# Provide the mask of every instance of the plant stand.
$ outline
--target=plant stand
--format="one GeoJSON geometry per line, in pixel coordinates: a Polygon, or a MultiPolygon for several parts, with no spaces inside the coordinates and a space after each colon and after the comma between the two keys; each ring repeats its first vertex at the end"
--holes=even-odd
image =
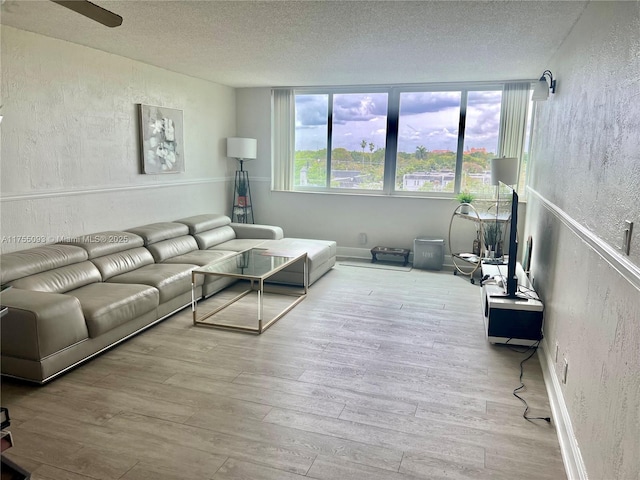
{"type": "Polygon", "coordinates": [[[240,170],[236,170],[235,175],[235,180],[233,192],[232,210],[231,221],[239,223],[254,223],[253,206],[251,196],[250,186],[248,172],[243,169],[243,160],[239,159],[240,165],[240,170]],[[242,184],[246,185],[246,195],[239,195],[238,188],[242,184]]]}

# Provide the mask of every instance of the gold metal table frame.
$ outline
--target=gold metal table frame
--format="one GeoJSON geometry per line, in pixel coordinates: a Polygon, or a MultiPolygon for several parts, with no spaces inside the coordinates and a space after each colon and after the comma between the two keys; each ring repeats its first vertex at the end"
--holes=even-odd
{"type": "Polygon", "coordinates": [[[308,258],[306,252],[278,252],[265,249],[253,248],[223,258],[202,267],[195,268],[192,272],[192,305],[193,325],[198,325],[261,334],[281,318],[300,302],[305,299],[308,292],[308,258]],[[303,292],[279,291],[268,292],[271,294],[293,296],[297,298],[274,317],[265,322],[263,316],[263,303],[265,291],[265,281],[278,272],[298,262],[303,262],[303,292]],[[197,311],[197,301],[205,296],[196,297],[197,275],[209,276],[230,277],[250,281],[250,287],[222,305],[198,318],[197,311]],[[255,291],[257,292],[257,328],[210,321],[204,321],[235,303],[242,298],[255,291]]]}

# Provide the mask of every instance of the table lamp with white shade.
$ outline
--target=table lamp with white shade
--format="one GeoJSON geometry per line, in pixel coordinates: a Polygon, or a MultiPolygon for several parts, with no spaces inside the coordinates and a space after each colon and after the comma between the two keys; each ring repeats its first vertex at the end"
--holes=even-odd
{"type": "Polygon", "coordinates": [[[518,178],[518,157],[501,157],[497,158],[490,159],[491,173],[491,185],[497,185],[501,182],[504,184],[512,186],[517,184],[518,178]]]}
{"type": "Polygon", "coordinates": [[[502,157],[494,158],[490,160],[491,172],[491,184],[496,186],[497,193],[496,210],[495,233],[497,234],[499,227],[499,221],[500,189],[500,183],[510,186],[515,186],[518,182],[518,175],[519,161],[517,157],[506,157],[502,157]]]}

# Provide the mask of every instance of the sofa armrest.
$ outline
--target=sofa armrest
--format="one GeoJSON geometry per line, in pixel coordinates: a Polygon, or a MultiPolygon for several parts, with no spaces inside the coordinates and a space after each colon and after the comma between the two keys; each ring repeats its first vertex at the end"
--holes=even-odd
{"type": "Polygon", "coordinates": [[[265,239],[278,240],[283,238],[284,236],[282,228],[277,226],[237,223],[231,223],[230,226],[234,229],[237,239],[265,239]]]}
{"type": "Polygon", "coordinates": [[[63,294],[33,291],[13,288],[2,292],[1,300],[3,307],[8,307],[8,312],[0,319],[1,331],[1,343],[2,355],[36,361],[40,360],[63,349],[88,338],[88,332],[80,304],[77,298],[63,294]]]}

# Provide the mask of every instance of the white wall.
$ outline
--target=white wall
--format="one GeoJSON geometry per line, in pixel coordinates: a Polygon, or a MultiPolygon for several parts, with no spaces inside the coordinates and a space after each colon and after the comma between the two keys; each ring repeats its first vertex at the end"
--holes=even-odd
{"type": "Polygon", "coordinates": [[[564,357],[568,360],[567,384],[560,386],[559,396],[565,404],[588,477],[596,479],[640,479],[640,2],[591,2],[548,66],[558,81],[557,93],[546,102],[538,104],[534,139],[530,198],[527,210],[527,226],[534,242],[532,265],[537,289],[545,303],[545,355],[558,379],[564,357]],[[636,222],[630,256],[624,256],[620,249],[624,219],[636,222]],[[559,348],[559,361],[555,361],[556,341],[559,348]]]}
{"type": "MultiPolygon", "coordinates": [[[[421,235],[445,239],[447,258],[444,262],[450,264],[448,238],[451,215],[458,204],[455,200],[438,198],[396,197],[368,195],[322,194],[315,193],[271,191],[271,90],[267,88],[237,89],[238,134],[258,138],[258,160],[247,165],[250,174],[256,222],[283,226],[286,236],[314,238],[335,240],[338,244],[338,253],[344,255],[370,257],[369,249],[378,245],[413,249],[413,240],[421,235]],[[359,233],[367,234],[366,246],[359,243],[359,233]]],[[[474,225],[468,224],[464,238],[465,246],[470,250],[474,235],[474,225]]],[[[524,227],[524,208],[520,208],[520,221],[521,232],[524,227]]],[[[456,238],[456,224],[452,235],[456,238]]]]}
{"type": "Polygon", "coordinates": [[[225,137],[235,135],[235,90],[78,45],[3,26],[2,31],[2,83],[1,208],[2,253],[36,246],[41,239],[86,234],[108,229],[121,229],[158,221],[168,221],[205,212],[226,212],[232,200],[228,179],[235,167],[225,156],[225,137]],[[137,107],[139,103],[182,109],[184,117],[186,171],[179,174],[141,175],[137,107]],[[37,236],[36,245],[18,237],[26,235],[37,236]]]}

